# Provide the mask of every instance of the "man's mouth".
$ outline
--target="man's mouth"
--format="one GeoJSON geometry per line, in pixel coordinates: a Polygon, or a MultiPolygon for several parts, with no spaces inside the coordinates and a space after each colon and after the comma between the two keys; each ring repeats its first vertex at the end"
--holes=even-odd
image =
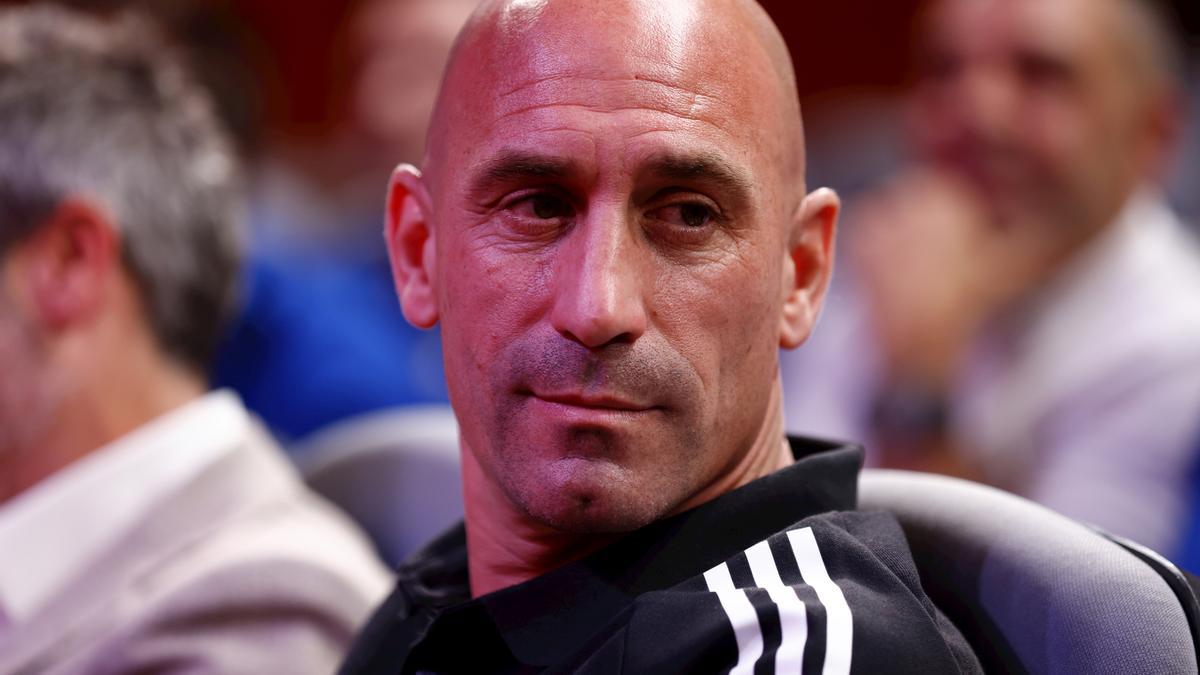
{"type": "Polygon", "coordinates": [[[657,406],[634,401],[620,396],[603,394],[551,393],[539,392],[530,392],[531,396],[545,403],[553,405],[603,412],[625,412],[630,413],[645,412],[655,409],[657,406]]]}

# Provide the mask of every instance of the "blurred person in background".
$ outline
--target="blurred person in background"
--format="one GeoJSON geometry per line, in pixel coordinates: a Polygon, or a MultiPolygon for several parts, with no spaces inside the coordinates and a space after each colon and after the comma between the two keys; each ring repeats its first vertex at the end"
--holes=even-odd
{"type": "Polygon", "coordinates": [[[412,329],[398,313],[387,260],[379,244],[382,228],[378,204],[396,160],[416,161],[423,148],[425,130],[452,39],[475,6],[476,0],[366,0],[352,7],[344,31],[347,55],[336,69],[336,129],[316,143],[302,143],[286,138],[273,138],[257,168],[251,218],[253,234],[246,308],[219,352],[213,375],[215,383],[232,388],[286,441],[298,441],[335,423],[379,410],[447,401],[438,333],[412,329]]]}
{"type": "Polygon", "coordinates": [[[0,451],[0,673],[121,673],[125,672],[328,673],[359,623],[390,582],[364,539],[343,516],[307,492],[272,441],[230,392],[205,393],[205,372],[235,285],[239,254],[237,165],[211,105],[148,23],[129,17],[105,21],[50,7],[33,6],[0,12],[0,451]]]}
{"type": "Polygon", "coordinates": [[[859,315],[833,318],[847,339],[788,364],[789,425],[793,430],[851,432],[859,424],[875,442],[874,463],[963,475],[1021,493],[1067,514],[1173,553],[1186,517],[1193,443],[1200,426],[1200,258],[1196,243],[1164,202],[1159,186],[1180,122],[1179,60],[1168,28],[1150,5],[1136,0],[945,0],[933,3],[924,18],[925,41],[919,79],[911,96],[909,129],[919,162],[849,208],[848,262],[859,315]],[[825,378],[840,398],[815,399],[825,378]]]}

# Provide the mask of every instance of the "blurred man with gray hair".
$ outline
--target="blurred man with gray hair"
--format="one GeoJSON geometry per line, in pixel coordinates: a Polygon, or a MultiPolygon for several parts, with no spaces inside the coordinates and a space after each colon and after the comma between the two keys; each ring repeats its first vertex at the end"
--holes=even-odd
{"type": "Polygon", "coordinates": [[[108,22],[36,6],[0,12],[0,405],[0,673],[113,673],[122,672],[321,673],[330,671],[368,607],[386,591],[387,577],[360,534],[341,516],[309,494],[235,395],[205,392],[204,372],[235,286],[238,259],[236,165],[207,100],[147,24],[128,18],[108,22]]]}

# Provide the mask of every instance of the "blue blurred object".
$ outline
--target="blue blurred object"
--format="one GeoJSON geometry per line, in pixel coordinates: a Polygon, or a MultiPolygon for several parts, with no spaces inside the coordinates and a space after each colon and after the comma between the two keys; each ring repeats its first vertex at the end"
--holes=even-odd
{"type": "Polygon", "coordinates": [[[367,412],[400,406],[448,402],[438,332],[413,329],[401,315],[386,258],[367,261],[344,257],[295,254],[251,258],[245,273],[243,313],[233,324],[217,355],[212,374],[213,386],[233,388],[283,442],[293,442],[332,423],[367,412]]]}
{"type": "Polygon", "coordinates": [[[1192,490],[1192,499],[1187,523],[1181,538],[1181,543],[1176,553],[1175,561],[1178,566],[1193,574],[1200,572],[1200,438],[1193,453],[1194,463],[1189,479],[1192,490]]]}

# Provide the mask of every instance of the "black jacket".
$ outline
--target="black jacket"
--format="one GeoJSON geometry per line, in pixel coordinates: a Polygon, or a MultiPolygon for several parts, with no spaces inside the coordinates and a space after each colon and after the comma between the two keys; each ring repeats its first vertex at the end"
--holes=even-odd
{"type": "Polygon", "coordinates": [[[797,463],[687,512],[649,525],[584,559],[524,583],[472,600],[469,596],[464,529],[460,524],[400,567],[398,586],[362,633],[340,672],[347,675],[415,673],[769,673],[779,671],[813,673],[974,673],[982,670],[964,639],[925,595],[902,532],[891,515],[854,511],[861,449],[791,438],[797,463]]]}

